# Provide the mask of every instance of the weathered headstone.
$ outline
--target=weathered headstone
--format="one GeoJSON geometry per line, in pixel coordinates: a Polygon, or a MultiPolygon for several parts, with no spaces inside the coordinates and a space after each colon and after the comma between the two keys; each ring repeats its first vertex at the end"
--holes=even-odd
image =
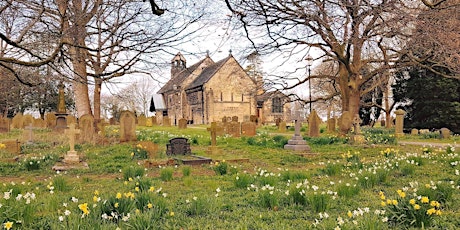
{"type": "Polygon", "coordinates": [[[353,135],[351,136],[351,140],[353,144],[363,144],[365,141],[365,139],[361,132],[360,125],[360,124],[362,121],[359,116],[359,114],[355,114],[354,118],[353,119],[353,135]]]}
{"type": "Polygon", "coordinates": [[[22,127],[22,129],[31,124],[33,124],[34,119],[32,115],[28,114],[24,115],[23,114],[21,129],[22,127]]]}
{"type": "Polygon", "coordinates": [[[282,119],[280,118],[276,118],[275,120],[275,124],[278,128],[279,126],[282,121],[282,119]]]}
{"type": "Polygon", "coordinates": [[[233,137],[240,137],[241,135],[241,127],[240,123],[236,121],[231,121],[233,122],[228,122],[226,126],[226,130],[227,134],[233,137]]]}
{"type": "Polygon", "coordinates": [[[136,141],[137,139],[135,131],[136,130],[135,117],[134,113],[130,111],[122,111],[120,117],[120,142],[123,142],[136,141]]]}
{"type": "Polygon", "coordinates": [[[68,115],[66,118],[67,122],[68,125],[74,123],[72,124],[77,124],[77,119],[76,117],[72,115],[68,115]]]}
{"type": "Polygon", "coordinates": [[[21,129],[22,127],[23,120],[23,116],[22,113],[18,113],[12,118],[11,127],[11,128],[16,129],[21,129]]]}
{"type": "Polygon", "coordinates": [[[418,135],[419,134],[419,130],[414,128],[415,129],[411,129],[411,135],[418,135]]]}
{"type": "Polygon", "coordinates": [[[116,125],[116,118],[112,117],[110,118],[109,119],[109,124],[112,125],[116,125]]]}
{"type": "Polygon", "coordinates": [[[401,109],[399,109],[395,111],[396,116],[395,125],[395,135],[396,137],[400,137],[404,136],[403,128],[404,126],[404,119],[405,111],[401,109]]]}
{"type": "Polygon", "coordinates": [[[310,147],[308,146],[306,142],[303,138],[300,133],[301,125],[301,121],[300,112],[296,112],[295,119],[295,133],[288,142],[288,144],[284,145],[284,149],[297,151],[308,152],[310,151],[310,147]]]}
{"type": "Polygon", "coordinates": [[[64,132],[67,136],[69,140],[69,145],[70,149],[64,157],[64,163],[68,163],[72,164],[73,163],[77,163],[80,161],[77,153],[75,150],[75,144],[77,136],[77,135],[81,133],[79,129],[75,129],[75,124],[70,124],[69,127],[69,129],[64,130],[64,132]]]}
{"type": "Polygon", "coordinates": [[[45,120],[41,119],[34,119],[33,124],[34,127],[39,128],[46,128],[46,124],[45,120]]]}
{"type": "Polygon", "coordinates": [[[50,129],[54,129],[56,124],[56,117],[55,113],[48,113],[44,115],[46,116],[45,117],[46,127],[50,129]]]}
{"type": "Polygon", "coordinates": [[[343,135],[347,134],[350,130],[352,126],[352,115],[349,111],[345,111],[341,114],[339,126],[341,134],[343,135]]]}
{"type": "Polygon", "coordinates": [[[183,118],[181,118],[180,120],[179,118],[178,127],[180,129],[186,129],[187,127],[187,119],[183,118]]]}
{"type": "Polygon", "coordinates": [[[317,114],[316,110],[312,110],[311,115],[310,113],[308,121],[309,123],[309,136],[312,137],[319,137],[320,132],[320,128],[321,120],[319,116],[317,114]]]}
{"type": "Polygon", "coordinates": [[[146,120],[146,126],[148,127],[152,127],[153,126],[152,119],[151,117],[147,117],[146,120]]]}
{"type": "Polygon", "coordinates": [[[189,143],[187,138],[179,137],[177,138],[170,139],[168,145],[167,143],[167,148],[166,153],[168,156],[177,155],[191,155],[191,152],[190,143],[189,143]]]}
{"type": "Polygon", "coordinates": [[[278,131],[280,132],[284,132],[282,133],[286,132],[286,122],[284,121],[280,121],[280,123],[278,125],[278,131]]]}
{"type": "Polygon", "coordinates": [[[156,126],[158,123],[157,122],[157,118],[158,117],[155,116],[151,117],[152,125],[152,126],[156,126]]]}
{"type": "Polygon", "coordinates": [[[258,117],[255,115],[250,115],[250,121],[255,123],[258,124],[258,117]]]}
{"type": "Polygon", "coordinates": [[[441,137],[441,138],[446,139],[450,138],[451,136],[451,131],[447,128],[442,128],[440,129],[441,137]]]}
{"type": "Polygon", "coordinates": [[[227,117],[225,115],[222,119],[222,122],[225,123],[227,122],[227,117]]]}
{"type": "Polygon", "coordinates": [[[248,121],[250,122],[242,122],[241,125],[241,134],[242,136],[246,136],[251,137],[256,135],[256,123],[252,122],[248,121]]]}
{"type": "Polygon", "coordinates": [[[421,134],[428,134],[430,132],[429,129],[420,129],[419,132],[421,134]]]}
{"type": "Polygon", "coordinates": [[[0,116],[0,133],[5,133],[10,131],[10,120],[8,118],[4,118],[0,116]]]}
{"type": "Polygon", "coordinates": [[[168,116],[164,116],[163,119],[163,126],[168,127],[172,126],[171,125],[171,120],[168,116]]]}
{"type": "Polygon", "coordinates": [[[25,142],[27,144],[33,144],[34,142],[34,137],[33,130],[34,128],[31,122],[28,126],[24,127],[23,136],[23,142],[25,142]]]}
{"type": "Polygon", "coordinates": [[[141,115],[137,117],[138,126],[146,126],[147,120],[146,116],[142,114],[141,115]]]}
{"type": "Polygon", "coordinates": [[[79,124],[79,129],[81,130],[80,139],[79,137],[80,142],[85,143],[94,143],[95,141],[95,134],[94,117],[90,114],[86,114],[80,117],[78,122],[79,124]]]}
{"type": "Polygon", "coordinates": [[[238,122],[238,116],[232,116],[231,121],[234,122],[238,122]]]}
{"type": "Polygon", "coordinates": [[[335,118],[331,118],[327,120],[327,132],[332,134],[336,132],[336,125],[337,119],[335,118]]]}

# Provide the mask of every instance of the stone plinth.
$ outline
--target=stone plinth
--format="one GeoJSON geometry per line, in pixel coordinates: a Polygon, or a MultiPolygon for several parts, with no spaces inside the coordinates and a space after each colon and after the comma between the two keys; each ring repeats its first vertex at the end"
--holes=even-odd
{"type": "Polygon", "coordinates": [[[63,133],[66,128],[67,130],[67,113],[56,113],[56,121],[55,130],[60,133],[63,133]]]}
{"type": "Polygon", "coordinates": [[[307,144],[305,140],[303,140],[302,136],[300,136],[294,135],[289,141],[288,139],[288,144],[284,145],[284,149],[298,151],[310,151],[310,147],[307,144]]]}
{"type": "Polygon", "coordinates": [[[79,163],[80,161],[79,157],[76,151],[68,151],[66,155],[65,154],[63,162],[67,164],[72,164],[79,163]]]}

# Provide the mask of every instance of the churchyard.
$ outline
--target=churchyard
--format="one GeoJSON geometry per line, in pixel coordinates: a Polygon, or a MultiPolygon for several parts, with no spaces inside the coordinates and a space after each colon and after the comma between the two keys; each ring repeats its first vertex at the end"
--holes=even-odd
{"type": "Polygon", "coordinates": [[[399,229],[403,228],[454,229],[460,225],[460,183],[459,148],[453,146],[460,141],[459,135],[439,140],[439,134],[426,133],[395,138],[394,129],[361,127],[364,142],[351,144],[351,136],[342,137],[328,131],[325,125],[321,123],[318,137],[309,137],[309,129],[304,124],[299,131],[310,147],[309,152],[297,152],[282,148],[295,133],[294,127],[259,126],[255,135],[243,135],[236,137],[225,133],[218,126],[194,125],[185,127],[135,126],[135,136],[123,137],[131,129],[113,125],[106,125],[102,132],[89,138],[81,125],[73,147],[69,142],[69,132],[59,133],[46,128],[21,129],[13,128],[0,134],[0,224],[9,229],[242,229],[399,229]],[[51,169],[73,149],[87,166],[55,171],[51,169]],[[194,165],[181,164],[182,160],[191,158],[189,154],[210,159],[209,163],[194,165]],[[181,146],[170,147],[172,138],[187,138],[186,144],[180,139],[181,146]],[[400,143],[409,142],[436,143],[436,145],[416,145],[400,143]],[[180,155],[168,154],[179,150],[180,155]]]}

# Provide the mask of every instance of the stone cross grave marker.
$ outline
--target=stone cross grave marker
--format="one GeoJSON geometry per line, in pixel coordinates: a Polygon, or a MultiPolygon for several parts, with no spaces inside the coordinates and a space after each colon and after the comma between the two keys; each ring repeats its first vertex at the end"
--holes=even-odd
{"type": "Polygon", "coordinates": [[[310,147],[307,145],[305,140],[303,140],[303,138],[300,133],[301,121],[300,113],[301,112],[297,111],[295,117],[295,133],[293,137],[289,140],[288,139],[288,144],[284,145],[284,149],[298,151],[308,152],[310,151],[310,147]]]}
{"type": "Polygon", "coordinates": [[[218,126],[216,122],[211,122],[211,127],[206,129],[208,130],[206,131],[209,131],[211,135],[211,146],[216,146],[217,144],[216,139],[218,131],[219,132],[223,130],[223,128],[219,126],[218,126]]]}
{"type": "Polygon", "coordinates": [[[67,136],[69,139],[70,152],[71,151],[75,151],[75,149],[76,135],[80,134],[80,130],[75,128],[75,124],[70,124],[69,127],[69,129],[66,129],[64,132],[67,136]]]}

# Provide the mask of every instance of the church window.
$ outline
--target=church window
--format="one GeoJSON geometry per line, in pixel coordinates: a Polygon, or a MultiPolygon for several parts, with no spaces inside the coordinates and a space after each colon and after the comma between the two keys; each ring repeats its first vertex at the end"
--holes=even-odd
{"type": "Polygon", "coordinates": [[[281,98],[277,97],[273,98],[272,99],[272,113],[283,113],[283,107],[282,103],[281,98]]]}

